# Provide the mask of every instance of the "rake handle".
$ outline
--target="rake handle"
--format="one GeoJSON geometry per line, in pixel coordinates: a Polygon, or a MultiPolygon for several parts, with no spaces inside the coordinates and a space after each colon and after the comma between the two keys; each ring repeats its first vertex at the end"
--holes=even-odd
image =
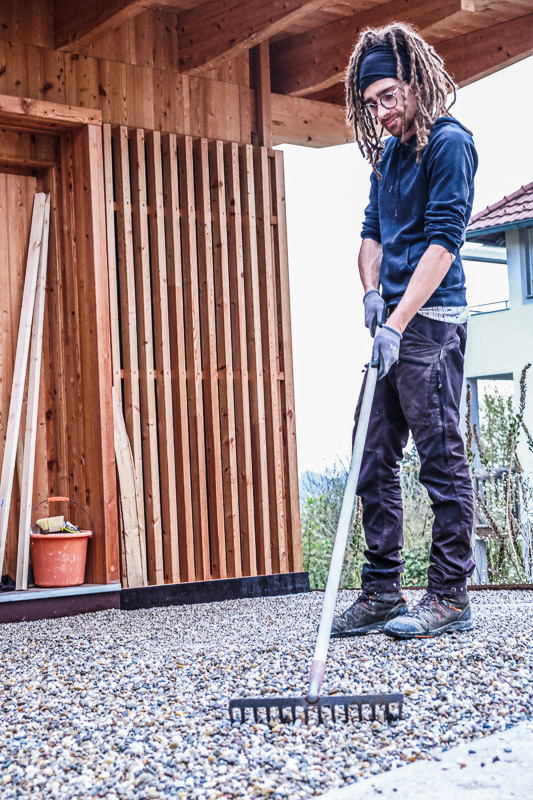
{"type": "Polygon", "coordinates": [[[373,401],[377,379],[378,368],[371,364],[367,370],[366,381],[352,454],[337,530],[324,597],[320,623],[314,657],[311,666],[309,690],[306,700],[310,703],[317,703],[325,672],[327,655],[336,602],[353,508],[373,401]]]}

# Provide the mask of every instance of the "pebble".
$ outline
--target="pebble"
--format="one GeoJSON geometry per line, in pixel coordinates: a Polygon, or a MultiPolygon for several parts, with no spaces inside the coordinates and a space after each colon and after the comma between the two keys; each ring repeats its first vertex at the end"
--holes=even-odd
{"type": "MultiPolygon", "coordinates": [[[[0,761],[2,800],[61,798],[128,800],[166,798],[205,800],[240,798],[310,798],[347,783],[423,759],[439,759],[443,749],[484,736],[533,716],[533,591],[472,591],[474,633],[443,636],[438,639],[398,642],[380,635],[331,641],[323,694],[405,691],[404,719],[393,722],[337,722],[284,724],[264,719],[230,724],[227,705],[231,697],[305,695],[323,595],[319,593],[127,612],[109,611],[63,619],[3,625],[0,656],[0,706],[2,722],[0,761]]],[[[342,591],[337,606],[340,611],[353,602],[354,592],[342,591]]],[[[420,592],[406,592],[410,601],[418,599],[420,592]]]]}

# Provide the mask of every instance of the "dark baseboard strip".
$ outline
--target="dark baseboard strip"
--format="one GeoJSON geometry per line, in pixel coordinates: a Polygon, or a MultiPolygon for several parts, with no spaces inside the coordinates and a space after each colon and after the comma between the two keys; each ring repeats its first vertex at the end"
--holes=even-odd
{"type": "Polygon", "coordinates": [[[163,585],[124,589],[120,593],[120,610],[134,610],[146,608],[205,603],[259,597],[268,597],[310,592],[308,572],[257,576],[163,585]]]}
{"type": "Polygon", "coordinates": [[[80,614],[120,608],[120,591],[106,591],[99,593],[46,597],[35,599],[15,600],[11,602],[0,603],[0,623],[22,622],[71,616],[80,614]]]}

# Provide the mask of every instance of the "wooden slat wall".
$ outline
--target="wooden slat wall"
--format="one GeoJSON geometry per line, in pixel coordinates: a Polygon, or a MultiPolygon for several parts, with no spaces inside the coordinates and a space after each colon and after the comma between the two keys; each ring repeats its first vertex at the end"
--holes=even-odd
{"type": "Polygon", "coordinates": [[[121,346],[113,345],[113,375],[122,375],[122,400],[128,432],[141,476],[135,476],[142,489],[149,583],[187,581],[301,570],[298,499],[282,155],[263,148],[157,133],[104,125],[104,154],[106,158],[107,212],[112,311],[121,346]]]}

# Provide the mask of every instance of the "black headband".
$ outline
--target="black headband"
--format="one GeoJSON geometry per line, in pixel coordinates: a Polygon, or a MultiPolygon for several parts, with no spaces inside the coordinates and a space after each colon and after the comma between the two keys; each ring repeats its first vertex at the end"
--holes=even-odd
{"type": "MultiPolygon", "coordinates": [[[[359,74],[359,89],[362,94],[373,83],[384,78],[397,78],[397,64],[395,54],[392,45],[387,42],[381,42],[372,45],[366,50],[362,56],[359,74]]],[[[410,63],[406,50],[402,45],[398,45],[397,49],[402,68],[403,80],[408,82],[410,77],[410,63]]]]}

